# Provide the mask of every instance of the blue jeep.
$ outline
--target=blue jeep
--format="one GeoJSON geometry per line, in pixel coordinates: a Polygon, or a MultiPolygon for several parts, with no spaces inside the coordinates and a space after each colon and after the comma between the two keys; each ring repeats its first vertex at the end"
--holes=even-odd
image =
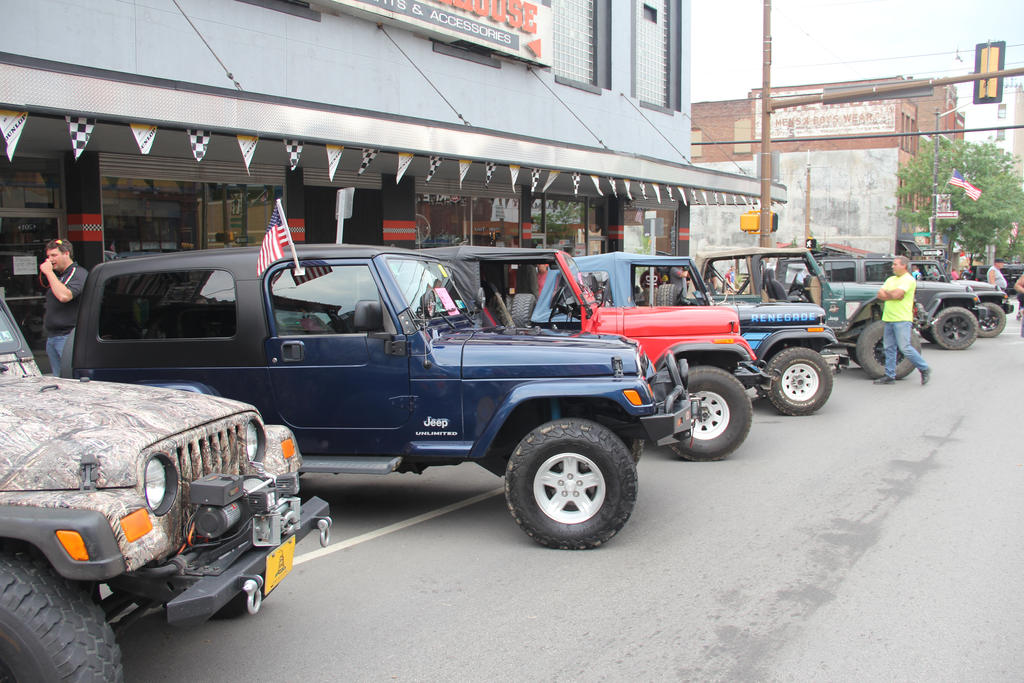
{"type": "MultiPolygon", "coordinates": [[[[729,304],[738,313],[741,332],[767,370],[755,386],[759,396],[768,399],[779,412],[788,415],[807,415],[815,412],[827,402],[833,387],[833,372],[838,368],[840,357],[834,350],[836,335],[826,324],[824,309],[814,303],[790,302],[783,293],[778,300],[729,304]]],[[[617,252],[576,258],[576,264],[595,289],[595,295],[605,306],[626,307],[655,307],[665,315],[668,309],[713,305],[713,296],[702,279],[693,260],[685,256],[660,256],[617,252]]],[[[716,362],[707,354],[683,351],[682,356],[692,366],[716,362]]]]}
{"type": "Polygon", "coordinates": [[[637,491],[636,460],[645,440],[666,445],[690,434],[692,407],[676,363],[658,373],[635,343],[618,336],[564,335],[509,329],[478,330],[466,315],[467,306],[444,264],[424,254],[395,248],[311,245],[298,248],[301,271],[283,259],[258,275],[256,248],[187,252],[107,262],[92,270],[83,295],[73,346],[73,376],[190,389],[254,403],[267,421],[288,425],[297,437],[307,473],[359,473],[420,472],[430,466],[475,462],[506,479],[506,501],[516,522],[540,544],[563,548],[591,548],[606,542],[625,524],[633,509],[637,491]]]}

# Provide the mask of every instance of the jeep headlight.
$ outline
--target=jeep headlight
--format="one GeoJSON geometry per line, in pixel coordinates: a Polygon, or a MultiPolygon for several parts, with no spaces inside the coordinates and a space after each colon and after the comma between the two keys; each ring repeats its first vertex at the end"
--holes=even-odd
{"type": "Polygon", "coordinates": [[[261,447],[262,430],[259,424],[256,420],[250,420],[246,423],[245,434],[245,440],[246,454],[247,458],[250,462],[254,462],[260,459],[261,452],[260,445],[261,447]]]}
{"type": "Polygon", "coordinates": [[[147,505],[154,514],[161,515],[169,510],[177,494],[177,473],[173,463],[165,454],[159,453],[150,457],[146,464],[144,474],[144,492],[147,505]]]}

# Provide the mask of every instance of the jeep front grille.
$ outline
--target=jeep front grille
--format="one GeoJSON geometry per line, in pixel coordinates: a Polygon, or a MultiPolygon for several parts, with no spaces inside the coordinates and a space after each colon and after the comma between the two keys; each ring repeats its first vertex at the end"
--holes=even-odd
{"type": "Polygon", "coordinates": [[[241,474],[244,460],[244,438],[245,422],[231,420],[212,424],[205,430],[192,430],[184,435],[186,439],[177,440],[175,456],[183,484],[214,472],[230,474],[241,474]]]}

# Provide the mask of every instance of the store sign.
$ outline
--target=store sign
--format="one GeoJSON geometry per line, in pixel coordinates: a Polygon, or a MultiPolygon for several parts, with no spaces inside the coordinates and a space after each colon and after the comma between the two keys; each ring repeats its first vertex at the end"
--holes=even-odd
{"type": "MultiPolygon", "coordinates": [[[[789,137],[804,137],[826,135],[845,135],[887,133],[895,131],[897,118],[897,105],[892,102],[869,101],[854,103],[832,104],[815,104],[775,110],[771,115],[771,136],[773,140],[783,140],[789,137]]],[[[761,102],[758,98],[754,104],[754,138],[760,138],[761,102]]],[[[805,90],[773,93],[775,98],[808,94],[805,90]]]]}
{"type": "Polygon", "coordinates": [[[312,0],[310,4],[343,11],[419,32],[424,32],[442,41],[461,40],[530,62],[546,66],[553,64],[553,23],[552,8],[541,0],[530,2],[526,0],[312,0]]]}

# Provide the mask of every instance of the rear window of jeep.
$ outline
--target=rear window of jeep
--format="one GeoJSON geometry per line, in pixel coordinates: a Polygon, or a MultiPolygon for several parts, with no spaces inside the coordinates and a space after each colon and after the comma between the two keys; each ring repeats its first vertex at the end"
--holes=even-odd
{"type": "Polygon", "coordinates": [[[229,272],[221,270],[191,270],[187,271],[151,272],[114,277],[105,283],[99,315],[99,337],[106,340],[226,338],[234,336],[237,326],[236,293],[234,280],[229,272]]]}

